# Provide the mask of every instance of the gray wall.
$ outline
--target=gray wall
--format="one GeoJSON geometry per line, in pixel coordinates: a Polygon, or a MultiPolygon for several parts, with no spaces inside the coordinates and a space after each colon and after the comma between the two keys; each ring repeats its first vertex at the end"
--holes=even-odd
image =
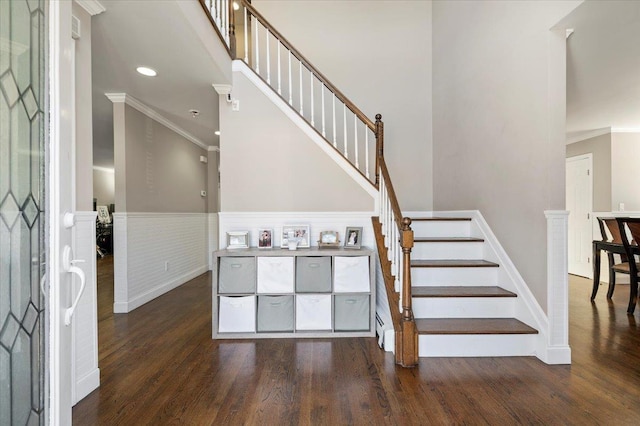
{"type": "Polygon", "coordinates": [[[208,155],[206,151],[128,105],[123,104],[114,103],[114,149],[116,180],[116,211],[137,212],[182,212],[205,213],[207,201],[199,192],[207,189],[207,164],[200,162],[199,157],[208,155]],[[118,111],[124,105],[124,112],[118,111]]]}
{"type": "Polygon", "coordinates": [[[612,198],[612,184],[611,139],[611,133],[594,137],[567,145],[566,150],[566,158],[591,153],[593,157],[593,211],[605,212],[613,210],[611,202],[612,198]]]}
{"type": "Polygon", "coordinates": [[[565,60],[566,56],[564,31],[553,32],[549,29],[580,3],[527,1],[507,2],[438,1],[433,3],[433,104],[434,210],[480,210],[544,310],[547,306],[546,227],[545,210],[565,210],[565,60]]]}
{"type": "Polygon", "coordinates": [[[99,169],[93,168],[93,197],[97,199],[97,205],[107,205],[115,203],[115,181],[114,172],[103,169],[99,169]]]}
{"type": "Polygon", "coordinates": [[[619,203],[624,203],[624,207],[625,211],[640,212],[640,133],[614,133],[611,134],[611,159],[612,163],[611,180],[612,210],[619,210],[619,203]]]}
{"type": "Polygon", "coordinates": [[[288,212],[303,211],[372,211],[374,206],[372,197],[358,185],[327,155],[242,74],[234,72],[233,97],[240,101],[240,111],[234,112],[224,99],[220,99],[221,147],[220,167],[221,177],[221,211],[227,212],[264,211],[288,212]]]}
{"type": "Polygon", "coordinates": [[[372,120],[378,112],[382,114],[385,125],[385,155],[402,210],[430,210],[432,206],[432,155],[431,24],[431,1],[315,1],[255,0],[251,3],[268,20],[315,66],[372,120]]]}
{"type": "Polygon", "coordinates": [[[80,21],[81,31],[81,37],[75,41],[75,84],[76,144],[76,211],[93,211],[93,170],[92,102],[91,50],[91,16],[81,7],[74,2],[72,12],[80,21]]]}

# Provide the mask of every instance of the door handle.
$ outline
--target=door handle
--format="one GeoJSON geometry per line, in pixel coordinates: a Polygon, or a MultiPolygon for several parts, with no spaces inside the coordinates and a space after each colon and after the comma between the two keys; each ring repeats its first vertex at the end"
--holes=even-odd
{"type": "Polygon", "coordinates": [[[67,272],[75,274],[79,277],[81,286],[77,295],[70,308],[66,308],[64,321],[66,326],[70,325],[72,317],[86,286],[86,277],[84,271],[78,267],[73,265],[75,263],[79,263],[86,262],[83,260],[71,259],[72,255],[72,248],[68,245],[64,247],[63,254],[63,269],[67,272]]]}

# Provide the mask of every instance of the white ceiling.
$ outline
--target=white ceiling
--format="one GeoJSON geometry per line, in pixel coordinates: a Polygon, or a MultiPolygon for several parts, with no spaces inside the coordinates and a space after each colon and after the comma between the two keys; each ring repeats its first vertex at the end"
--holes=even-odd
{"type": "Polygon", "coordinates": [[[218,95],[212,87],[213,83],[224,83],[224,77],[201,39],[185,15],[185,7],[197,7],[196,13],[205,14],[197,1],[180,5],[175,1],[133,1],[100,0],[106,11],[92,18],[92,51],[94,166],[113,168],[113,139],[112,104],[104,93],[125,93],[137,99],[206,145],[218,146],[218,137],[213,134],[218,128],[218,95]],[[155,69],[159,74],[152,78],[142,76],[136,72],[136,68],[142,65],[155,69]],[[198,110],[200,114],[196,119],[188,112],[192,109],[198,110]]]}
{"type": "Polygon", "coordinates": [[[567,40],[567,137],[569,142],[580,140],[581,136],[591,134],[605,128],[640,130],[640,1],[585,1],[560,23],[565,28],[573,28],[574,32],[567,40]]]}

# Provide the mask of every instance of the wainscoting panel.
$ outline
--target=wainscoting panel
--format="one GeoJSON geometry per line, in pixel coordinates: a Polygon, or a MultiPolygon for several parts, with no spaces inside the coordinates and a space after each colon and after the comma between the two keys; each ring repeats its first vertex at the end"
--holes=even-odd
{"type": "Polygon", "coordinates": [[[273,230],[273,241],[274,247],[280,247],[282,229],[283,225],[294,225],[298,224],[310,226],[311,246],[316,246],[321,231],[337,231],[342,245],[344,243],[345,229],[350,226],[363,227],[362,245],[371,248],[375,249],[375,245],[371,217],[377,215],[372,212],[222,212],[218,214],[220,223],[219,248],[227,248],[226,232],[249,230],[250,246],[257,247],[258,243],[258,228],[269,228],[273,230]]]}
{"type": "Polygon", "coordinates": [[[209,267],[208,257],[209,243],[207,213],[114,213],[114,220],[114,269],[115,289],[114,313],[125,313],[130,311],[207,271],[209,267]]]}
{"type": "MultiPolygon", "coordinates": [[[[73,372],[74,376],[72,393],[73,405],[81,400],[100,385],[100,377],[98,365],[97,303],[96,239],[96,212],[75,212],[76,224],[73,229],[73,248],[74,258],[85,261],[74,264],[82,269],[86,277],[86,285],[73,317],[72,326],[72,343],[73,347],[72,358],[73,372]]],[[[73,284],[74,288],[73,293],[75,298],[80,288],[80,282],[74,275],[73,284]]]]}

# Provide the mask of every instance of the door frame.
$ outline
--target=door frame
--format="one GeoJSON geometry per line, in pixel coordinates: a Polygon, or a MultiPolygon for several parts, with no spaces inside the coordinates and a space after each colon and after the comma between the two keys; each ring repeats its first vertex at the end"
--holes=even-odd
{"type": "MultiPolygon", "coordinates": [[[[588,181],[589,190],[587,197],[589,209],[590,228],[591,236],[588,246],[586,244],[583,248],[586,253],[591,253],[591,242],[593,239],[593,153],[587,153],[565,158],[565,164],[567,165],[571,162],[586,160],[588,160],[588,164],[589,172],[587,181],[588,181]]],[[[593,263],[594,259],[589,254],[589,264],[590,266],[586,272],[585,277],[593,279],[593,263]]],[[[568,245],[570,245],[572,241],[568,240],[568,245]]],[[[566,201],[566,191],[565,193],[565,203],[566,201]]],[[[571,225],[569,220],[568,225],[571,225]]],[[[566,172],[565,174],[565,180],[566,178],[566,172]]],[[[565,183],[565,189],[566,187],[566,182],[565,183]]],[[[570,226],[568,230],[570,231],[570,226]]],[[[567,210],[568,206],[566,206],[567,210]]]]}

